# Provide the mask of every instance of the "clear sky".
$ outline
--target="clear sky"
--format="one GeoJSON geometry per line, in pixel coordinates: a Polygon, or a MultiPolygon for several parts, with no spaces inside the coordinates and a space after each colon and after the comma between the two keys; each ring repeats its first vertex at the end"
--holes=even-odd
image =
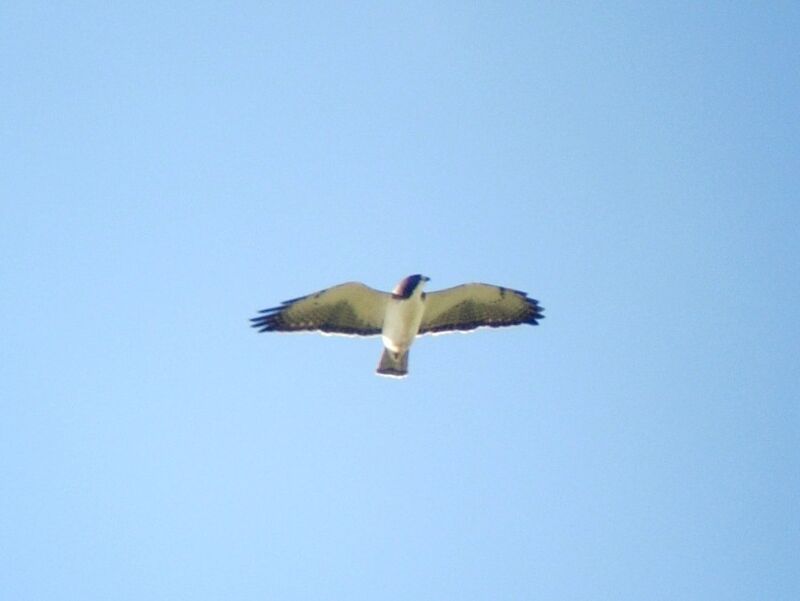
{"type": "Polygon", "coordinates": [[[798,3],[429,3],[66,3],[4,2],[0,15],[0,598],[12,600],[422,599],[795,600],[800,598],[800,35],[798,3]],[[386,291],[412,272],[429,275],[429,291],[475,280],[526,290],[547,308],[542,325],[417,340],[406,381],[377,378],[380,340],[258,334],[247,325],[256,310],[351,279],[386,291]]]}

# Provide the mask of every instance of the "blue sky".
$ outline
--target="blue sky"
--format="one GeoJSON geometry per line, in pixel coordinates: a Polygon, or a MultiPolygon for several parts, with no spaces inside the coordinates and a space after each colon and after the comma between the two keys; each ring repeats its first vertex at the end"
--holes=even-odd
{"type": "Polygon", "coordinates": [[[794,3],[541,3],[75,3],[8,2],[0,8],[0,338],[0,597],[11,599],[748,599],[794,600],[800,595],[799,518],[800,165],[800,11],[794,3]],[[374,377],[380,340],[255,334],[247,320],[261,308],[350,279],[386,290],[411,272],[431,276],[430,290],[478,280],[526,290],[547,308],[543,325],[419,340],[410,354],[411,377],[401,382],[374,377]]]}

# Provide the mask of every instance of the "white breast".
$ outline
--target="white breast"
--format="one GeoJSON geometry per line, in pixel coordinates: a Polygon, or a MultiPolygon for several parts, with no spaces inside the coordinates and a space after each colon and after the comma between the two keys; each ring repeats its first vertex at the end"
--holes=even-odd
{"type": "Polygon", "coordinates": [[[420,293],[416,293],[407,299],[391,299],[388,304],[382,331],[383,346],[394,352],[400,352],[409,348],[418,332],[424,311],[424,304],[420,293]]]}

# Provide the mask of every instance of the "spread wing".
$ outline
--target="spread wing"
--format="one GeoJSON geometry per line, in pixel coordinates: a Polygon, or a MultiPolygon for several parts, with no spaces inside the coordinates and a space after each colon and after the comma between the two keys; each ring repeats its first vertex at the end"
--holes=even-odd
{"type": "Polygon", "coordinates": [[[286,332],[315,331],[330,334],[370,336],[381,334],[386,305],[390,295],[356,282],[352,282],[336,286],[302,297],[283,302],[280,306],[262,310],[259,316],[251,319],[253,327],[258,328],[259,332],[275,331],[286,332]]]}
{"type": "Polygon", "coordinates": [[[524,292],[486,284],[473,283],[426,294],[425,310],[418,334],[431,334],[473,330],[480,327],[499,327],[523,324],[539,325],[537,320],[543,318],[543,308],[538,305],[538,301],[530,298],[524,292]]]}

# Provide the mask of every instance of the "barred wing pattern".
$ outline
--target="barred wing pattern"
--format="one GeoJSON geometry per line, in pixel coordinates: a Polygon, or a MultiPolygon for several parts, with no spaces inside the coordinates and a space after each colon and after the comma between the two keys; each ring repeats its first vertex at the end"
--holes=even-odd
{"type": "Polygon", "coordinates": [[[525,292],[486,284],[472,283],[426,294],[426,308],[419,331],[420,335],[472,330],[482,327],[501,327],[522,324],[538,325],[538,320],[543,318],[542,309],[535,299],[529,298],[525,292]]]}
{"type": "Polygon", "coordinates": [[[252,326],[262,332],[272,331],[289,332],[316,331],[334,335],[369,336],[381,334],[386,306],[390,295],[356,282],[351,282],[329,288],[316,293],[283,302],[280,306],[262,310],[259,316],[251,319],[252,326]]]}

